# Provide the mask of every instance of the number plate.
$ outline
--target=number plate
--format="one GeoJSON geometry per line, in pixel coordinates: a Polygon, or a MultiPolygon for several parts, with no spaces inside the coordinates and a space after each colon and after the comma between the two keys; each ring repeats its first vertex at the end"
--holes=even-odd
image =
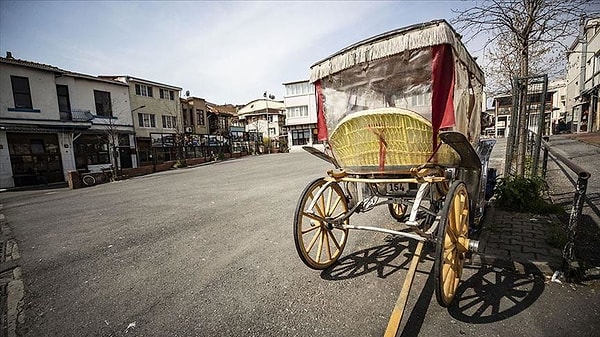
{"type": "Polygon", "coordinates": [[[408,183],[387,183],[386,186],[386,190],[387,194],[403,194],[407,192],[408,190],[408,183]]]}

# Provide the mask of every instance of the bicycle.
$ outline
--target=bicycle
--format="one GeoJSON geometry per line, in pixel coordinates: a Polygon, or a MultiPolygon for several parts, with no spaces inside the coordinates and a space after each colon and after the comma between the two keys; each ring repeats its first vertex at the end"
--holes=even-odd
{"type": "Polygon", "coordinates": [[[90,172],[86,173],[81,177],[82,181],[85,186],[92,186],[100,183],[104,183],[109,182],[112,178],[112,167],[104,167],[106,168],[101,168],[99,172],[90,172]]]}

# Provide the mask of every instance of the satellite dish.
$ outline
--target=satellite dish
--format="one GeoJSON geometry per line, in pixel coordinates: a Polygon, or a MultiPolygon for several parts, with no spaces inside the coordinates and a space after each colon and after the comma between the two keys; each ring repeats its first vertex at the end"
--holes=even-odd
{"type": "Polygon", "coordinates": [[[185,93],[186,97],[189,97],[190,95],[190,91],[188,90],[187,89],[185,93]]]}
{"type": "Polygon", "coordinates": [[[275,99],[275,96],[273,95],[269,95],[269,98],[273,100],[275,99]]]}

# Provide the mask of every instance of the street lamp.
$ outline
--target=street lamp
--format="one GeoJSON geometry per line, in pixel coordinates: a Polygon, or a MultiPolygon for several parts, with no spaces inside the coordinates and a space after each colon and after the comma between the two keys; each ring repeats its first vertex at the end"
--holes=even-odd
{"type": "Polygon", "coordinates": [[[263,96],[265,99],[266,110],[267,126],[268,144],[268,152],[270,155],[271,151],[271,140],[269,119],[269,115],[268,100],[271,99],[275,99],[275,96],[265,91],[263,94],[263,96]]]}
{"type": "Polygon", "coordinates": [[[147,106],[144,105],[140,106],[131,110],[131,114],[132,113],[138,110],[146,107],[147,106]]]}

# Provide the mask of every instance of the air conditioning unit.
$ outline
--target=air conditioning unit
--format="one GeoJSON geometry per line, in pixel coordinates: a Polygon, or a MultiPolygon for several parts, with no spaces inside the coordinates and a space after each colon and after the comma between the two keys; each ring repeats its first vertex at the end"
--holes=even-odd
{"type": "Polygon", "coordinates": [[[191,127],[185,127],[185,133],[191,133],[193,132],[193,128],[191,127]]]}

